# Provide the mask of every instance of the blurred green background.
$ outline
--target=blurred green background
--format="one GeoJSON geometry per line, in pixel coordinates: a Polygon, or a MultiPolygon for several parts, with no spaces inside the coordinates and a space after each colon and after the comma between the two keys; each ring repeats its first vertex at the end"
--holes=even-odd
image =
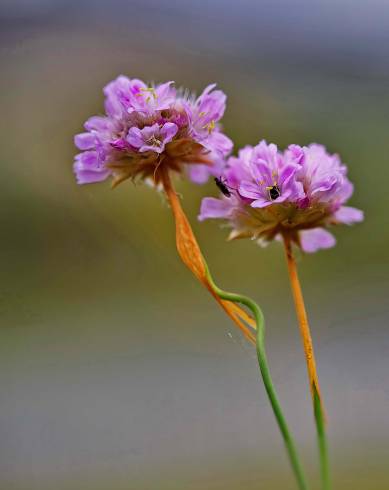
{"type": "MultiPolygon", "coordinates": [[[[0,381],[0,488],[6,490],[92,490],[295,489],[280,437],[259,378],[255,352],[176,257],[172,218],[164,199],[147,187],[124,184],[112,192],[108,183],[78,188],[72,174],[73,136],[89,116],[103,111],[102,87],[118,74],[158,81],[170,80],[200,92],[206,84],[216,81],[229,96],[224,128],[239,146],[265,138],[278,144],[321,142],[342,155],[357,189],[350,204],[365,210],[367,219],[360,226],[335,230],[339,244],[332,250],[298,258],[316,347],[323,393],[327,405],[334,489],[389,489],[389,439],[388,227],[389,5],[387,1],[271,1],[242,0],[142,1],[2,0],[0,4],[0,130],[1,190],[0,381]]],[[[260,301],[267,319],[267,341],[274,378],[316,490],[318,486],[315,438],[304,361],[280,244],[261,249],[249,241],[226,243],[227,232],[211,222],[199,225],[196,218],[202,196],[216,194],[215,186],[199,187],[183,181],[177,183],[186,209],[217,281],[224,287],[248,294],[260,301]]]]}

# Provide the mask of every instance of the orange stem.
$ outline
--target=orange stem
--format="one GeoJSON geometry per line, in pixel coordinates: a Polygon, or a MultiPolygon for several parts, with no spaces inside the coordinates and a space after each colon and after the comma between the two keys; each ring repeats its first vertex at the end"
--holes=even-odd
{"type": "Polygon", "coordinates": [[[323,407],[317,371],[314,351],[312,339],[301,287],[298,275],[296,262],[292,250],[292,245],[288,236],[284,235],[283,239],[284,241],[286,257],[290,281],[292,291],[303,344],[307,366],[310,388],[313,401],[314,402],[315,390],[320,401],[321,406],[323,407]]]}
{"type": "Polygon", "coordinates": [[[255,329],[256,324],[252,317],[235,304],[229,301],[221,300],[213,290],[208,278],[207,271],[207,266],[200,249],[189,222],[183,210],[179,199],[171,181],[168,170],[161,169],[162,181],[163,187],[172,209],[175,220],[176,228],[176,244],[179,255],[184,263],[213,296],[220,305],[248,339],[254,344],[256,343],[256,338],[253,332],[244,324],[246,323],[255,329]]]}

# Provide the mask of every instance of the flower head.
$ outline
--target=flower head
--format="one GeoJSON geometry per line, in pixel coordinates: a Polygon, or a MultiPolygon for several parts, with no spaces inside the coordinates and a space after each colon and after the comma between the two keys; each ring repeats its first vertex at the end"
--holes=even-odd
{"type": "Polygon", "coordinates": [[[350,224],[364,220],[362,211],[344,205],[352,194],[353,187],[347,176],[347,169],[338,156],[328,154],[323,146],[315,144],[304,147],[292,144],[285,152],[280,152],[276,145],[261,141],[256,147],[248,146],[239,152],[238,157],[229,157],[223,172],[223,183],[230,190],[219,198],[203,198],[199,219],[219,218],[227,221],[232,229],[230,238],[249,237],[264,242],[286,235],[308,253],[319,249],[332,247],[335,243],[335,238],[324,228],[333,224],[350,224]]]}
{"type": "Polygon", "coordinates": [[[214,90],[215,85],[209,85],[197,99],[175,89],[172,82],[149,86],[140,80],[120,76],[104,88],[106,116],[93,116],[84,124],[87,132],[76,135],[75,144],[82,152],[75,157],[74,169],[78,183],[82,184],[102,181],[112,176],[114,185],[129,178],[154,178],[155,183],[160,181],[163,167],[181,173],[184,164],[189,165],[190,174],[196,174],[195,168],[200,166],[201,181],[214,171],[212,167],[215,161],[227,156],[232,151],[232,141],[221,132],[219,122],[225,112],[226,96],[219,90],[214,90]]]}

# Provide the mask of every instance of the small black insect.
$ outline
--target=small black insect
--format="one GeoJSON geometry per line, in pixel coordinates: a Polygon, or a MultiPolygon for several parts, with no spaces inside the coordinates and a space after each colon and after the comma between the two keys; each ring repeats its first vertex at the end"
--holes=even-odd
{"type": "Polygon", "coordinates": [[[271,200],[274,200],[278,198],[281,194],[281,192],[277,184],[274,185],[268,188],[269,194],[271,200]]]}
{"type": "Polygon", "coordinates": [[[226,186],[226,181],[216,177],[214,179],[215,183],[218,188],[223,194],[224,196],[229,197],[231,196],[231,193],[227,185],[226,186]]]}

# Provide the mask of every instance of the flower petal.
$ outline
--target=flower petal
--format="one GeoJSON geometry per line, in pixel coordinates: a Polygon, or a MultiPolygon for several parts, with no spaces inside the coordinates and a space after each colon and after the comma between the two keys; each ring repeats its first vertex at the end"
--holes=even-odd
{"type": "Polygon", "coordinates": [[[191,181],[197,184],[203,184],[207,182],[210,174],[210,167],[207,165],[196,164],[194,165],[189,165],[189,176],[191,181]]]}
{"type": "Polygon", "coordinates": [[[253,208],[263,208],[268,206],[272,204],[273,202],[269,200],[262,197],[252,202],[250,205],[253,208]]]}
{"type": "Polygon", "coordinates": [[[326,230],[322,228],[317,228],[309,230],[304,230],[300,232],[300,241],[301,247],[303,251],[309,253],[313,253],[321,249],[325,249],[333,247],[336,243],[336,240],[333,235],[326,230]]]}
{"type": "Polygon", "coordinates": [[[163,141],[165,144],[171,141],[176,134],[178,130],[178,126],[176,124],[168,122],[164,124],[160,131],[160,133],[163,137],[163,141]]]}
{"type": "Polygon", "coordinates": [[[248,181],[242,181],[238,189],[239,193],[241,196],[256,200],[260,198],[263,198],[263,194],[259,185],[253,183],[248,181]]]}
{"type": "Polygon", "coordinates": [[[296,165],[292,165],[291,164],[287,165],[283,168],[282,169],[279,176],[278,183],[279,186],[287,185],[296,172],[297,168],[296,165]]]}
{"type": "Polygon", "coordinates": [[[227,156],[232,151],[233,145],[232,140],[219,131],[215,130],[209,135],[208,135],[206,139],[201,142],[205,147],[211,151],[215,151],[222,156],[227,156]]]}
{"type": "Polygon", "coordinates": [[[204,198],[201,204],[200,213],[198,217],[199,221],[203,221],[207,219],[218,218],[228,218],[233,210],[233,205],[232,200],[226,199],[204,198]]]}
{"type": "Polygon", "coordinates": [[[130,143],[133,147],[138,148],[139,148],[143,145],[144,141],[143,139],[141,130],[137,127],[131,127],[128,132],[127,139],[128,143],[130,143]]]}
{"type": "Polygon", "coordinates": [[[95,135],[92,134],[88,132],[84,133],[82,133],[75,135],[74,140],[75,146],[81,150],[87,150],[93,148],[95,143],[95,135]]]}
{"type": "Polygon", "coordinates": [[[264,181],[267,186],[269,186],[273,185],[274,181],[274,177],[273,177],[271,169],[267,163],[268,162],[262,161],[264,160],[260,160],[258,161],[253,163],[252,168],[253,175],[256,181],[264,181]]]}
{"type": "Polygon", "coordinates": [[[349,225],[359,222],[363,221],[364,217],[364,213],[359,209],[347,206],[342,206],[334,213],[334,217],[337,222],[349,225]]]}

